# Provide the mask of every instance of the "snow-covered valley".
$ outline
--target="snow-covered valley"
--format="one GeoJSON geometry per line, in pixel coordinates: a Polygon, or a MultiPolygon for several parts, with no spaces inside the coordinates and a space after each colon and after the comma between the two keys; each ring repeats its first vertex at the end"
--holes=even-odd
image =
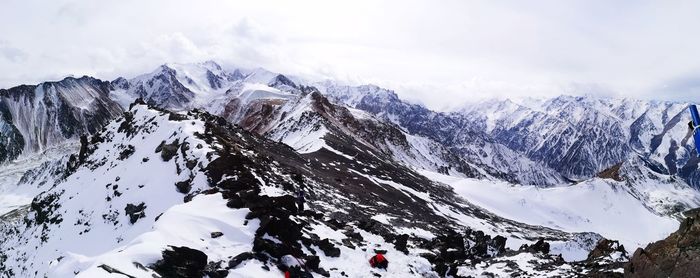
{"type": "MultiPolygon", "coordinates": [[[[434,180],[451,185],[455,192],[472,203],[503,217],[532,225],[538,225],[569,232],[595,232],[609,239],[619,240],[629,250],[644,247],[649,243],[665,238],[678,228],[679,221],[648,208],[644,200],[640,200],[626,190],[624,184],[600,179],[594,179],[577,184],[543,188],[532,186],[511,184],[504,182],[490,182],[482,180],[459,178],[423,171],[422,174],[434,180]]],[[[674,186],[665,186],[656,190],[677,196],[678,198],[689,197],[689,206],[700,206],[700,195],[693,189],[672,188],[674,186]]],[[[583,260],[589,254],[580,252],[579,254],[563,254],[568,261],[583,260]]]]}

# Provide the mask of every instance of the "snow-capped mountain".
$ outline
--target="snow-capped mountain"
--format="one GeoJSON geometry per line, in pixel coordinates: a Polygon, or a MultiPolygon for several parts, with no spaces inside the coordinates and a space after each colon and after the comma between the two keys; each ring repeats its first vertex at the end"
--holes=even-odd
{"type": "Polygon", "coordinates": [[[694,148],[687,125],[689,118],[687,111],[688,104],[683,103],[604,98],[563,96],[538,102],[530,101],[527,106],[510,101],[494,101],[482,103],[465,108],[461,113],[486,124],[479,130],[490,135],[497,141],[535,161],[543,163],[572,179],[579,179],[589,177],[611,166],[626,160],[633,156],[640,155],[656,163],[663,173],[677,174],[692,185],[698,186],[697,176],[697,156],[691,152],[694,148]]]}
{"type": "Polygon", "coordinates": [[[630,250],[663,238],[675,230],[685,211],[700,206],[700,192],[689,185],[696,181],[698,157],[690,150],[684,104],[660,102],[569,97],[525,101],[491,100],[450,113],[438,112],[401,100],[396,93],[373,85],[349,86],[330,81],[314,82],[261,69],[227,69],[211,61],[197,64],[166,64],[147,74],[105,82],[86,77],[3,90],[1,127],[5,159],[12,161],[0,175],[0,201],[9,203],[0,208],[0,276],[96,277],[110,274],[138,277],[255,277],[277,275],[293,261],[304,262],[313,277],[372,277],[378,275],[402,277],[464,277],[491,274],[576,277],[582,274],[619,275],[630,250]],[[384,273],[363,266],[376,249],[386,251],[394,266],[384,273]],[[309,211],[296,210],[294,192],[306,187],[309,211]],[[23,152],[30,157],[12,160],[23,152]]]}
{"type": "Polygon", "coordinates": [[[67,78],[57,82],[45,82],[34,86],[24,85],[0,90],[0,139],[3,143],[0,147],[0,163],[17,158],[20,154],[41,151],[71,139],[76,140],[81,134],[91,134],[97,131],[105,124],[117,116],[121,114],[121,108],[109,96],[111,87],[109,83],[89,77],[67,78]]]}
{"type": "Polygon", "coordinates": [[[198,64],[166,64],[161,66],[154,71],[128,80],[121,77],[111,82],[115,89],[111,94],[114,99],[124,106],[128,105],[136,98],[141,98],[150,104],[181,110],[204,106],[213,98],[227,90],[231,82],[239,79],[243,76],[238,72],[229,73],[213,62],[206,62],[198,64]]]}
{"type": "Polygon", "coordinates": [[[526,184],[551,185],[563,183],[565,179],[562,175],[550,168],[540,164],[496,141],[487,134],[481,131],[481,123],[458,113],[444,113],[432,111],[420,105],[408,103],[399,99],[396,93],[373,85],[359,86],[336,85],[332,82],[318,83],[322,91],[335,101],[365,111],[387,121],[398,125],[409,134],[424,137],[439,143],[456,156],[463,157],[472,164],[476,165],[490,176],[516,183],[526,184]]]}
{"type": "Polygon", "coordinates": [[[512,176],[504,178],[519,183],[545,185],[559,184],[566,180],[580,180],[590,178],[605,169],[639,155],[658,165],[653,167],[663,174],[677,175],[693,186],[698,187],[698,157],[691,151],[694,147],[687,125],[689,119],[686,103],[562,96],[552,99],[519,101],[505,100],[489,100],[470,105],[456,112],[446,113],[432,111],[420,105],[403,101],[392,91],[375,86],[345,86],[323,81],[318,87],[333,100],[367,112],[397,124],[410,133],[427,137],[468,158],[470,162],[483,164],[512,176]]]}
{"type": "Polygon", "coordinates": [[[129,80],[121,78],[112,82],[115,89],[111,96],[125,106],[137,98],[143,98],[147,103],[161,107],[177,110],[198,108],[223,117],[229,121],[240,125],[248,130],[288,144],[303,152],[314,151],[327,130],[341,133],[407,164],[430,170],[476,177],[484,177],[488,175],[505,175],[490,169],[485,170],[461,158],[433,140],[406,132],[390,122],[381,121],[362,111],[342,107],[328,101],[315,87],[296,83],[284,75],[261,69],[248,70],[244,69],[236,69],[231,73],[221,70],[221,67],[213,62],[186,65],[172,64],[164,65],[152,73],[129,80]],[[145,84],[155,84],[147,89],[143,89],[145,84]],[[176,96],[181,101],[174,101],[172,96],[176,96]]]}

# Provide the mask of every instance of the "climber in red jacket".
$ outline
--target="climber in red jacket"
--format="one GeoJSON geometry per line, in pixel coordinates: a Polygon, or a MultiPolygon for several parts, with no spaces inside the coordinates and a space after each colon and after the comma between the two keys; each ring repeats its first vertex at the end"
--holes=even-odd
{"type": "Polygon", "coordinates": [[[379,253],[376,254],[376,255],[372,257],[369,261],[370,265],[374,268],[385,269],[388,267],[388,261],[384,256],[383,254],[379,253]]]}

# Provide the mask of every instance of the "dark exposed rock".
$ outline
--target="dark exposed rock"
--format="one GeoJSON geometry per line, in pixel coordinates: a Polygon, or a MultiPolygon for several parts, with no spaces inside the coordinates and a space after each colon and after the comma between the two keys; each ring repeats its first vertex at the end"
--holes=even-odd
{"type": "Polygon", "coordinates": [[[134,118],[132,113],[127,111],[128,112],[124,112],[123,117],[123,119],[119,127],[118,132],[123,133],[124,133],[129,137],[130,137],[136,132],[136,128],[134,125],[133,118],[134,118]]]}
{"type": "Polygon", "coordinates": [[[283,244],[279,244],[261,237],[256,237],[253,242],[253,252],[260,253],[265,253],[275,258],[279,258],[283,256],[288,254],[292,254],[295,256],[300,256],[304,253],[299,249],[290,245],[283,244]]]}
{"type": "Polygon", "coordinates": [[[539,252],[545,254],[549,254],[550,248],[550,244],[545,241],[543,240],[545,239],[539,239],[535,244],[531,246],[532,250],[536,252],[539,252]]]}
{"type": "Polygon", "coordinates": [[[151,268],[163,277],[183,278],[198,277],[202,277],[206,274],[204,272],[207,265],[207,255],[201,251],[185,247],[180,247],[170,246],[169,250],[165,249],[162,253],[163,258],[151,266],[151,268]]]}
{"type": "Polygon", "coordinates": [[[520,247],[519,251],[525,251],[535,253],[549,254],[550,249],[550,245],[543,239],[539,239],[536,243],[530,246],[531,245],[524,244],[520,247]]]}
{"type": "Polygon", "coordinates": [[[221,266],[222,262],[220,261],[218,262],[210,262],[205,268],[204,273],[206,277],[211,278],[224,278],[228,276],[228,270],[222,268],[221,266]]]}
{"type": "Polygon", "coordinates": [[[132,224],[136,223],[138,219],[146,217],[145,212],[146,205],[143,202],[138,205],[131,204],[127,204],[125,208],[125,212],[129,217],[131,225],[132,224]]]}
{"type": "Polygon", "coordinates": [[[409,236],[410,235],[404,234],[396,236],[394,243],[395,248],[400,251],[404,253],[404,254],[408,254],[407,243],[409,236]]]}
{"type": "Polygon", "coordinates": [[[622,165],[622,163],[618,163],[607,169],[597,174],[597,177],[602,178],[608,179],[612,179],[616,181],[624,181],[624,180],[620,175],[620,169],[622,165]]]}
{"type": "Polygon", "coordinates": [[[313,270],[318,270],[320,262],[320,260],[319,256],[306,256],[305,259],[305,266],[310,269],[313,270]]]}
{"type": "MultiPolygon", "coordinates": [[[[575,266],[580,267],[587,271],[586,276],[589,277],[603,278],[614,277],[623,277],[623,274],[619,270],[623,268],[629,259],[627,253],[622,245],[617,241],[603,238],[597,242],[596,246],[589,254],[586,260],[575,263],[575,266]]],[[[559,259],[563,262],[563,259],[559,259]]]]}
{"type": "Polygon", "coordinates": [[[232,208],[241,208],[245,206],[245,201],[237,195],[230,196],[227,202],[227,207],[232,208]]]}
{"type": "Polygon", "coordinates": [[[228,264],[228,268],[235,268],[243,262],[255,258],[255,254],[251,252],[245,252],[235,256],[235,257],[230,260],[228,264]]]}
{"type": "Polygon", "coordinates": [[[498,255],[503,254],[506,250],[506,240],[508,240],[504,237],[499,235],[496,235],[492,240],[490,245],[496,249],[498,255]]]}
{"type": "Polygon", "coordinates": [[[644,249],[639,248],[634,253],[628,264],[625,268],[625,277],[696,277],[700,271],[700,214],[697,211],[686,214],[687,218],[683,220],[678,230],[665,239],[650,244],[644,249]]]}
{"type": "MultiPolygon", "coordinates": [[[[78,157],[78,161],[82,164],[85,160],[89,153],[88,143],[87,136],[83,135],[80,138],[80,144],[81,144],[78,157]]],[[[93,139],[95,138],[99,138],[99,136],[94,136],[93,139]]]]}
{"type": "Polygon", "coordinates": [[[103,264],[102,264],[99,266],[98,267],[104,270],[109,273],[114,274],[119,274],[125,276],[129,278],[136,278],[136,277],[125,273],[117,269],[107,265],[103,264]]]}
{"type": "Polygon", "coordinates": [[[220,232],[216,231],[218,232],[211,232],[211,238],[217,238],[223,236],[223,234],[224,233],[220,232]]]}
{"type": "Polygon", "coordinates": [[[477,263],[489,259],[500,256],[506,252],[505,244],[507,238],[500,236],[492,237],[480,231],[476,231],[471,229],[466,229],[463,235],[453,230],[448,230],[443,234],[436,237],[430,241],[422,243],[420,247],[433,251],[430,253],[424,253],[420,255],[432,263],[435,271],[442,276],[449,276],[458,277],[457,270],[458,266],[468,265],[467,262],[477,263]]]}
{"type": "Polygon", "coordinates": [[[171,113],[170,111],[168,120],[173,121],[182,121],[187,119],[188,117],[185,115],[180,114],[172,112],[171,113]]]}
{"type": "Polygon", "coordinates": [[[197,165],[197,161],[195,160],[189,160],[186,162],[186,166],[189,170],[193,170],[196,166],[197,165]]]}
{"type": "Polygon", "coordinates": [[[125,149],[121,151],[118,157],[119,160],[124,160],[130,157],[135,151],[135,147],[131,145],[128,145],[125,149]]]}
{"type": "Polygon", "coordinates": [[[34,198],[30,206],[31,211],[35,212],[36,214],[35,220],[37,224],[54,223],[59,223],[63,221],[60,215],[55,215],[56,210],[60,207],[60,203],[58,202],[59,194],[55,193],[49,193],[51,194],[40,195],[34,198]]]}
{"type": "Polygon", "coordinates": [[[323,251],[326,256],[331,257],[339,257],[341,252],[339,248],[335,247],[335,245],[328,239],[324,239],[320,241],[317,244],[322,251],[323,251]]]}
{"type": "Polygon", "coordinates": [[[358,228],[362,229],[369,232],[380,235],[386,239],[387,238],[392,237],[390,232],[382,223],[377,221],[373,219],[369,219],[365,220],[362,220],[358,222],[358,228]]]}
{"type": "Polygon", "coordinates": [[[262,215],[259,217],[260,221],[260,228],[256,231],[256,235],[262,236],[266,234],[271,236],[276,237],[283,242],[293,243],[300,239],[302,235],[301,226],[287,217],[281,218],[266,215],[262,215]]]}
{"type": "Polygon", "coordinates": [[[186,181],[181,181],[176,183],[175,185],[177,189],[178,192],[185,194],[189,193],[192,187],[191,182],[190,180],[184,180],[186,181]]]}
{"type": "Polygon", "coordinates": [[[588,254],[587,260],[592,260],[603,257],[610,257],[613,253],[618,252],[623,255],[627,257],[627,253],[623,245],[621,245],[618,241],[614,240],[609,240],[604,238],[597,243],[595,248],[588,254]]]}
{"type": "MultiPolygon", "coordinates": [[[[165,161],[170,161],[176,154],[177,156],[177,151],[179,147],[179,140],[175,139],[172,143],[168,144],[163,143],[159,146],[161,154],[161,158],[165,161]]],[[[155,151],[158,152],[158,149],[155,151]]]]}

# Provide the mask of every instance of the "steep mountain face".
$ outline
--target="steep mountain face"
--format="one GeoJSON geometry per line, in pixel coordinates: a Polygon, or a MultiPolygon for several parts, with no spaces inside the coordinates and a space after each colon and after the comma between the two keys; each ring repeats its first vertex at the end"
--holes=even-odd
{"type": "MultiPolygon", "coordinates": [[[[503,219],[456,196],[448,187],[431,181],[364,145],[347,145],[351,139],[333,134],[324,138],[330,149],[323,148],[313,153],[300,154],[285,145],[259,137],[206,112],[174,113],[136,104],[120,118],[95,135],[81,140],[80,152],[62,160],[52,161],[26,174],[20,186],[36,187],[44,191],[32,200],[27,213],[19,209],[3,216],[0,258],[0,272],[4,276],[92,277],[119,274],[131,277],[187,277],[207,275],[211,277],[256,277],[282,274],[277,269],[286,269],[289,257],[306,266],[302,270],[330,277],[370,277],[377,271],[370,268],[357,268],[378,250],[385,250],[392,263],[385,275],[407,277],[439,277],[477,261],[515,252],[506,247],[508,240],[531,243],[542,237],[553,241],[576,242],[578,235],[503,219]],[[302,187],[307,193],[309,211],[298,211],[292,193],[302,187]],[[474,228],[507,236],[493,238],[474,228]],[[356,158],[350,159],[346,153],[351,151],[356,158]]],[[[534,248],[523,248],[518,254],[534,252],[546,262],[556,261],[540,241],[534,248]]],[[[560,261],[550,267],[560,267],[564,263],[560,261]]],[[[578,271],[586,271],[584,266],[577,266],[578,271]]]]}
{"type": "MultiPolygon", "coordinates": [[[[388,156],[407,165],[435,171],[473,177],[486,177],[479,170],[450,152],[440,145],[428,139],[408,134],[393,124],[380,121],[361,111],[353,110],[331,103],[316,90],[288,106],[281,109],[280,117],[264,135],[276,140],[282,141],[304,152],[311,152],[321,147],[338,149],[342,148],[347,149],[346,145],[360,145],[370,148],[374,152],[388,156]],[[329,136],[346,138],[347,143],[332,147],[324,143],[329,136]],[[309,141],[313,138],[319,139],[309,141]]],[[[347,153],[351,156],[357,151],[351,150],[347,153]]]]}
{"type": "Polygon", "coordinates": [[[697,157],[691,152],[693,143],[688,141],[689,135],[687,127],[687,104],[667,102],[642,101],[623,99],[619,100],[588,97],[576,97],[563,96],[543,101],[529,101],[526,106],[509,101],[494,101],[483,103],[466,108],[461,112],[485,123],[481,130],[491,135],[496,140],[536,161],[544,163],[566,176],[573,179],[585,178],[637,154],[657,163],[663,173],[679,175],[692,185],[698,186],[694,173],[697,168],[697,157]]]}
{"type": "Polygon", "coordinates": [[[361,86],[342,86],[329,82],[319,83],[321,90],[333,100],[364,111],[398,125],[409,133],[428,138],[441,144],[453,154],[464,158],[471,163],[481,168],[487,175],[500,179],[522,184],[554,185],[565,182],[564,177],[552,169],[535,162],[523,155],[494,140],[491,136],[483,131],[484,123],[457,113],[443,113],[431,111],[423,106],[402,101],[394,92],[371,85],[361,86]]]}
{"type": "Polygon", "coordinates": [[[0,89],[0,138],[4,144],[0,148],[0,163],[14,159],[22,153],[36,152],[78,137],[83,134],[93,134],[112,119],[121,114],[121,108],[108,96],[111,89],[110,84],[90,77],[69,78],[56,82],[47,82],[32,86],[24,85],[8,89],[0,89]]]}

